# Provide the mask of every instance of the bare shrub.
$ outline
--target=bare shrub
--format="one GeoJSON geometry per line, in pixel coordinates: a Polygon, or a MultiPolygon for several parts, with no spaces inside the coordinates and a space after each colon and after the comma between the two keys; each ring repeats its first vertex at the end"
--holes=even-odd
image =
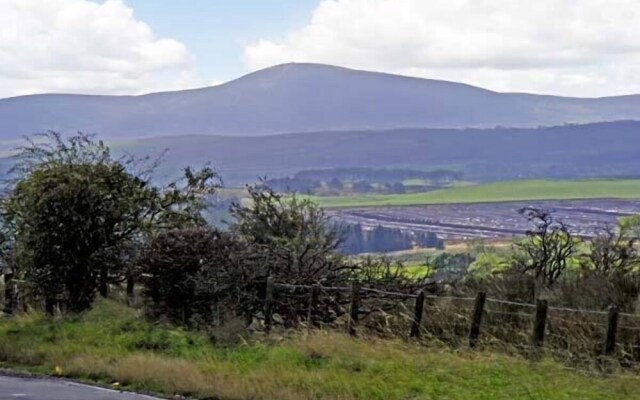
{"type": "Polygon", "coordinates": [[[521,209],[520,213],[524,215],[532,225],[531,229],[526,232],[526,238],[515,243],[517,251],[514,258],[517,268],[526,273],[530,273],[545,286],[550,287],[560,278],[567,268],[569,260],[575,253],[576,240],[569,230],[566,224],[554,218],[549,211],[529,207],[521,209]]]}

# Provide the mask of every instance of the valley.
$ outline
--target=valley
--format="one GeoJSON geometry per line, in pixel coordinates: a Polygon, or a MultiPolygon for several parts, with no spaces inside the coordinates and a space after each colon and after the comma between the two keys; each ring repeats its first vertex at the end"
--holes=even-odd
{"type": "Polygon", "coordinates": [[[57,0],[0,0],[0,400],[148,399],[357,400],[640,400],[640,0],[576,1],[318,0],[245,1],[57,0]]]}
{"type": "Polygon", "coordinates": [[[530,227],[525,218],[517,212],[522,208],[530,207],[542,208],[553,212],[554,216],[569,225],[573,233],[582,237],[592,237],[601,229],[607,226],[614,227],[618,218],[640,213],[640,202],[632,200],[608,199],[592,199],[594,200],[531,201],[461,204],[438,204],[418,206],[392,207],[343,208],[329,211],[330,215],[345,224],[359,224],[370,229],[379,225],[386,227],[416,232],[431,232],[448,242],[465,241],[474,239],[493,240],[509,240],[515,237],[524,235],[530,227]]]}
{"type": "MultiPolygon", "coordinates": [[[[548,210],[559,220],[567,224],[574,235],[584,238],[591,238],[605,228],[615,226],[620,218],[640,214],[640,180],[631,179],[621,180],[612,179],[602,180],[526,180],[476,184],[465,182],[425,192],[383,195],[370,193],[334,196],[304,196],[326,209],[327,215],[344,227],[358,227],[358,233],[376,248],[394,239],[382,236],[381,230],[398,235],[415,235],[414,246],[425,235],[436,235],[440,242],[429,241],[431,249],[445,244],[449,252],[450,245],[475,240],[490,242],[510,242],[513,238],[523,236],[530,226],[518,210],[529,207],[548,210]]],[[[220,197],[241,199],[245,197],[244,191],[237,189],[223,189],[220,197]]],[[[410,250],[410,239],[387,251],[410,250]]],[[[424,183],[408,181],[409,184],[424,183]]]]}
{"type": "Polygon", "coordinates": [[[210,162],[223,177],[226,186],[240,186],[257,181],[258,177],[277,178],[291,176],[300,171],[313,169],[362,168],[388,169],[405,168],[432,170],[443,168],[460,172],[465,180],[484,183],[497,181],[531,179],[549,179],[562,180],[635,177],[640,176],[640,161],[636,158],[640,151],[640,121],[618,121],[578,125],[533,128],[449,129],[409,128],[404,129],[323,131],[254,137],[236,137],[209,135],[162,136],[150,138],[112,141],[114,150],[120,153],[128,152],[143,156],[155,156],[167,151],[158,173],[161,177],[168,176],[185,165],[201,165],[210,162]]]}

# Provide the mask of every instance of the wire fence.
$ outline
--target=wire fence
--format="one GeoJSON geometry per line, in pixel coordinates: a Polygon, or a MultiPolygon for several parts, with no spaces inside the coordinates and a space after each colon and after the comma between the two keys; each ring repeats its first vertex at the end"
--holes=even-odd
{"type": "Polygon", "coordinates": [[[349,333],[355,335],[362,331],[438,342],[453,346],[496,346],[535,358],[542,353],[551,353],[576,366],[589,366],[604,359],[615,360],[620,365],[640,370],[640,315],[619,312],[614,305],[603,311],[550,306],[546,300],[539,300],[534,304],[487,297],[485,292],[480,292],[474,297],[440,296],[422,292],[406,293],[360,286],[357,282],[350,286],[296,285],[278,283],[268,280],[264,306],[265,327],[267,331],[285,319],[292,325],[303,323],[311,327],[321,327],[329,320],[333,326],[346,326],[349,333]],[[287,311],[285,316],[275,314],[274,309],[287,311]]]}

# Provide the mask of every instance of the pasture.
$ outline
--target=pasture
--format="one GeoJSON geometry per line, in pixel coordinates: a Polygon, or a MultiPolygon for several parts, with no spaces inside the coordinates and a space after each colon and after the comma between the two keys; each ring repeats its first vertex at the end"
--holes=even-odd
{"type": "Polygon", "coordinates": [[[332,196],[328,197],[314,196],[309,197],[321,206],[327,208],[371,207],[388,206],[403,206],[456,203],[485,203],[536,200],[558,200],[607,198],[620,199],[640,199],[640,180],[629,179],[627,180],[525,180],[473,185],[466,185],[419,193],[380,195],[367,194],[348,196],[332,196]]]}

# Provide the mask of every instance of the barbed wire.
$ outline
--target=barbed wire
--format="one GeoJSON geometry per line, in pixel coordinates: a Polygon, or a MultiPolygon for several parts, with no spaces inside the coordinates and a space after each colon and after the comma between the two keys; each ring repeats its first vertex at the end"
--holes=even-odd
{"type": "Polygon", "coordinates": [[[562,323],[574,325],[579,326],[586,326],[586,325],[602,327],[607,327],[607,323],[602,323],[591,321],[572,321],[567,319],[555,317],[550,317],[549,321],[548,319],[548,324],[553,325],[554,322],[562,322],[562,323]]]}
{"type": "Polygon", "coordinates": [[[328,291],[350,291],[353,289],[349,287],[335,287],[315,285],[298,285],[279,283],[274,283],[274,287],[281,289],[287,289],[291,290],[300,289],[311,289],[318,286],[318,289],[328,291]]]}
{"type": "Polygon", "coordinates": [[[550,306],[552,307],[548,307],[549,311],[571,312],[578,313],[590,314],[599,315],[606,315],[609,313],[605,311],[586,310],[582,309],[574,309],[562,307],[554,307],[550,306]]]}
{"type": "Polygon", "coordinates": [[[635,314],[625,313],[620,312],[619,315],[620,316],[632,318],[640,318],[640,316],[639,314],[635,314]]]}
{"type": "MultiPolygon", "coordinates": [[[[316,287],[320,290],[327,291],[352,291],[353,287],[334,286],[336,287],[317,285],[300,285],[280,283],[274,283],[275,288],[288,290],[305,289],[309,290],[316,287]]],[[[583,309],[577,309],[565,307],[549,306],[547,310],[551,311],[579,313],[597,315],[607,315],[608,311],[589,310],[583,309]]],[[[387,291],[375,288],[361,287],[360,291],[380,294],[386,296],[393,296],[407,298],[417,298],[419,295],[406,293],[387,291]]],[[[487,297],[485,302],[531,308],[537,308],[536,304],[527,303],[498,299],[487,297]]],[[[461,301],[476,301],[475,297],[442,296],[436,295],[429,295],[425,294],[423,298],[427,299],[461,301]]],[[[619,316],[634,318],[640,318],[640,314],[618,313],[619,316]]]]}
{"type": "Polygon", "coordinates": [[[524,303],[511,301],[503,300],[491,298],[486,298],[487,303],[488,302],[501,304],[517,306],[523,307],[536,308],[535,304],[524,303]]]}
{"type": "Polygon", "coordinates": [[[483,310],[489,314],[501,315],[516,316],[526,318],[533,318],[534,316],[533,314],[529,314],[516,312],[510,312],[502,311],[490,310],[486,309],[488,310],[483,310]]]}
{"type": "Polygon", "coordinates": [[[361,288],[362,291],[375,293],[383,295],[400,297],[409,298],[416,298],[417,296],[418,295],[395,292],[390,292],[382,290],[371,288],[361,288]]]}
{"type": "Polygon", "coordinates": [[[477,299],[474,297],[467,297],[447,296],[429,295],[425,295],[425,299],[449,300],[471,301],[475,301],[477,299]]]}

